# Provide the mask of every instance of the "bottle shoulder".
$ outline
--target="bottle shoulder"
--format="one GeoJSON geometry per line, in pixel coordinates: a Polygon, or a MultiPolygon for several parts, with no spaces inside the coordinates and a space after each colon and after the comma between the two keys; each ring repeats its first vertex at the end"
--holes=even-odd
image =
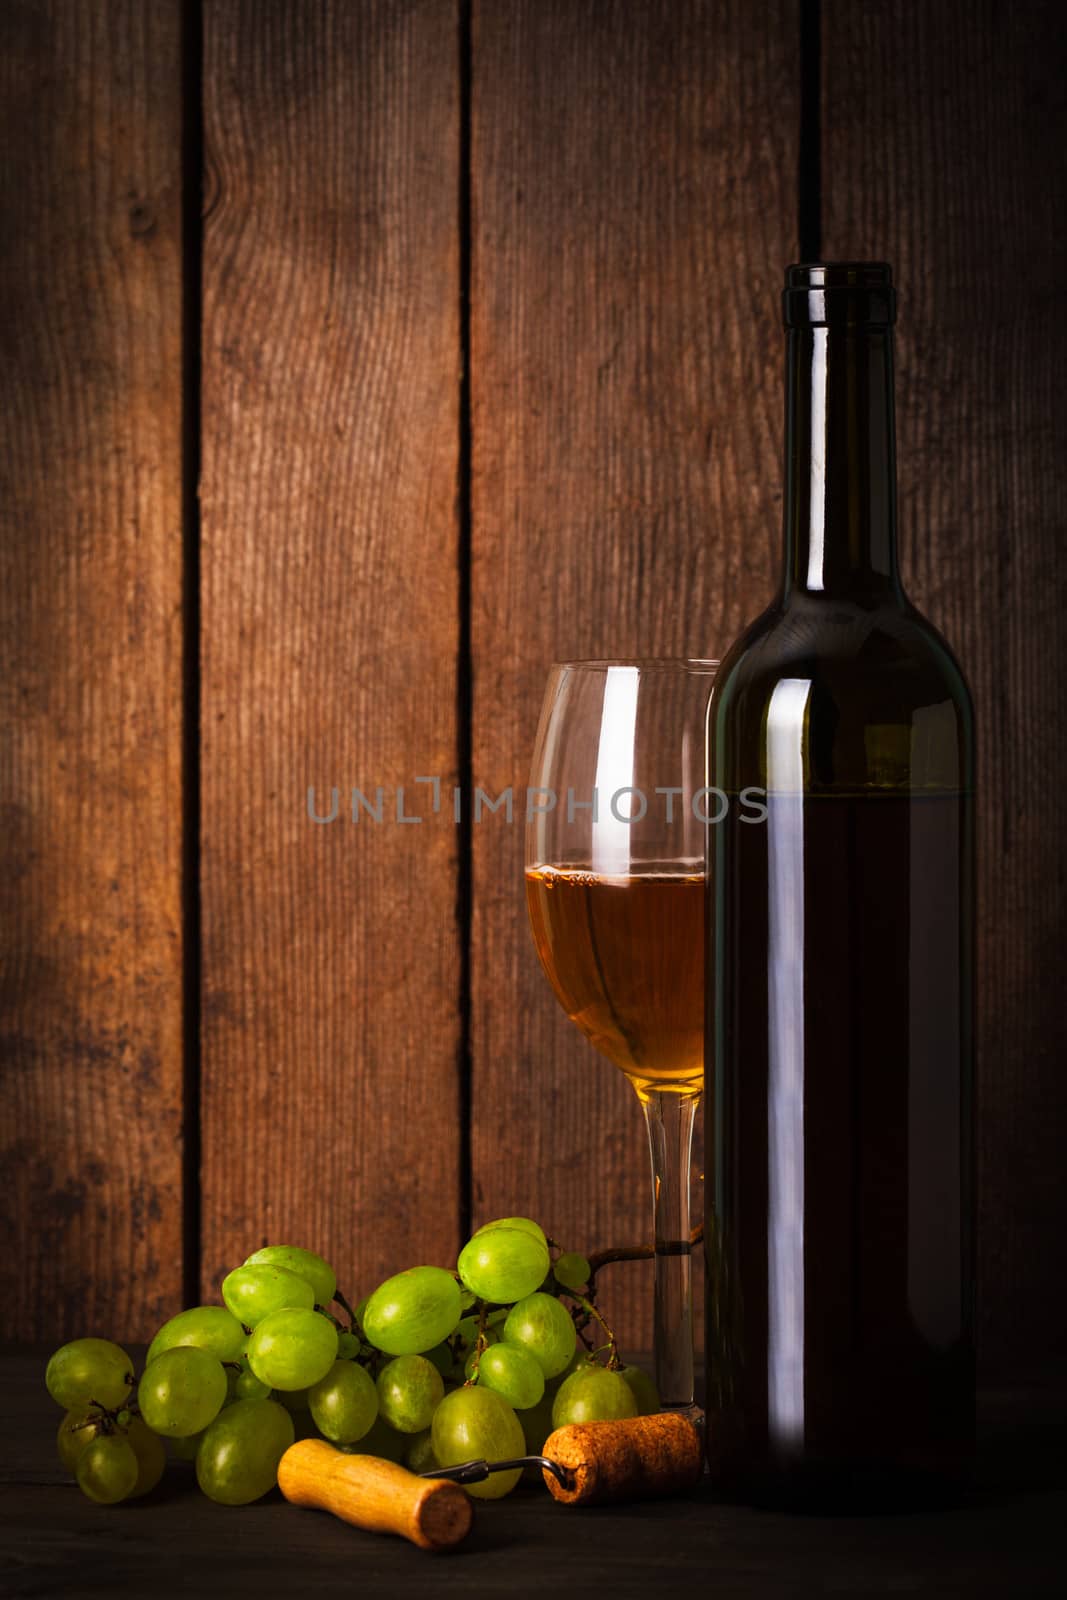
{"type": "Polygon", "coordinates": [[[898,597],[885,604],[868,604],[821,596],[792,596],[787,604],[776,601],[744,631],[723,660],[711,699],[709,731],[722,781],[761,781],[751,775],[755,767],[767,770],[769,732],[791,716],[801,718],[805,768],[811,780],[864,785],[926,783],[970,786],[973,763],[973,715],[968,687],[949,645],[935,627],[908,602],[898,597]]]}
{"type": "Polygon", "coordinates": [[[787,606],[775,601],[744,630],[724,657],[716,679],[712,703],[733,700],[740,695],[768,696],[778,683],[787,680],[844,688],[862,685],[900,696],[902,708],[950,698],[970,713],[970,692],[950,646],[934,625],[906,601],[886,606],[870,606],[820,598],[813,601],[795,598],[787,606]]]}

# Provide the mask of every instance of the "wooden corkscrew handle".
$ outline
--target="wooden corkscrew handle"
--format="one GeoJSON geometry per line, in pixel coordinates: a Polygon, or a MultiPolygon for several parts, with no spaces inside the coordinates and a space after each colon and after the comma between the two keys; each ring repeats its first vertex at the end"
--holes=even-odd
{"type": "Polygon", "coordinates": [[[471,1500],[459,1485],[445,1480],[425,1480],[396,1464],[373,1456],[343,1453],[324,1441],[308,1439],[293,1444],[280,1459],[277,1482],[284,1496],[294,1504],[320,1508],[355,1526],[372,1531],[394,1533],[427,1550],[444,1550],[462,1542],[471,1528],[473,1513],[471,1500]]]}
{"type": "Polygon", "coordinates": [[[544,1480],[555,1499],[569,1505],[656,1497],[677,1493],[696,1484],[703,1472],[703,1443],[701,1433],[687,1415],[676,1412],[643,1416],[622,1421],[564,1425],[549,1436],[541,1454],[566,1469],[569,1479],[565,1485],[545,1469],[544,1480]]]}

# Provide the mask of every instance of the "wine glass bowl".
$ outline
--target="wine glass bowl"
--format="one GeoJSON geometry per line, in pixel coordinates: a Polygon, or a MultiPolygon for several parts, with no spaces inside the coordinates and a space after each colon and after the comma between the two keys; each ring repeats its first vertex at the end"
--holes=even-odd
{"type": "Polygon", "coordinates": [[[705,782],[705,715],[717,662],[681,659],[571,662],[555,665],[549,676],[531,771],[526,840],[526,893],[535,947],[562,1008],[593,1045],[628,1077],[644,1110],[651,1149],[656,1260],[655,1343],[657,1382],[664,1405],[690,1405],[693,1400],[692,1319],[690,1281],[689,1168],[693,1123],[703,1086],[704,1000],[705,838],[709,812],[705,782]]]}

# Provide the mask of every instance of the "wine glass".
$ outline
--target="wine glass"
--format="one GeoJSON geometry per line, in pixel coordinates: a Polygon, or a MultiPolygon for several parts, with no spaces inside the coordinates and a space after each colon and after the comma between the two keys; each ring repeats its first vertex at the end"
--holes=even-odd
{"type": "Polygon", "coordinates": [[[697,660],[570,661],[552,667],[541,712],[528,794],[525,875],[529,915],[538,956],[563,1008],[594,1046],[628,1076],[645,1115],[651,1155],[655,1257],[654,1347],[657,1386],[664,1406],[688,1407],[694,1401],[690,1221],[690,1162],[694,1121],[703,1088],[705,840],[709,809],[705,781],[705,716],[717,662],[697,660]]]}

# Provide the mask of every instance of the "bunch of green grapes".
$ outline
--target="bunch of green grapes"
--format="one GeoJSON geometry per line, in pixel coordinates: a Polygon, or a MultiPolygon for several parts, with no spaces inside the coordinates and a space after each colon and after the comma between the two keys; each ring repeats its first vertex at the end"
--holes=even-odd
{"type": "MultiPolygon", "coordinates": [[[[276,1484],[279,1459],[296,1437],[320,1436],[342,1449],[381,1456],[422,1472],[476,1458],[498,1459],[540,1452],[550,1431],[566,1423],[627,1417],[658,1408],[659,1400],[648,1374],[622,1364],[614,1339],[592,1299],[590,1263],[582,1256],[560,1250],[530,1218],[508,1217],[485,1225],[465,1244],[454,1270],[421,1265],[389,1277],[353,1309],[338,1290],[336,1275],[321,1255],[292,1245],[260,1248],[222,1280],[222,1305],[194,1307],[171,1318],[153,1338],[139,1382],[124,1350],[104,1339],[77,1339],[52,1355],[45,1378],[50,1393],[66,1412],[58,1434],[59,1455],[88,1497],[108,1505],[149,1492],[163,1473],[166,1438],[175,1456],[194,1461],[198,1485],[211,1500],[235,1506],[258,1499],[276,1484]],[[587,1331],[600,1326],[607,1339],[595,1350],[587,1331]]],[[[521,1473],[511,1470],[469,1489],[481,1498],[498,1498],[512,1490],[521,1473]]]]}

